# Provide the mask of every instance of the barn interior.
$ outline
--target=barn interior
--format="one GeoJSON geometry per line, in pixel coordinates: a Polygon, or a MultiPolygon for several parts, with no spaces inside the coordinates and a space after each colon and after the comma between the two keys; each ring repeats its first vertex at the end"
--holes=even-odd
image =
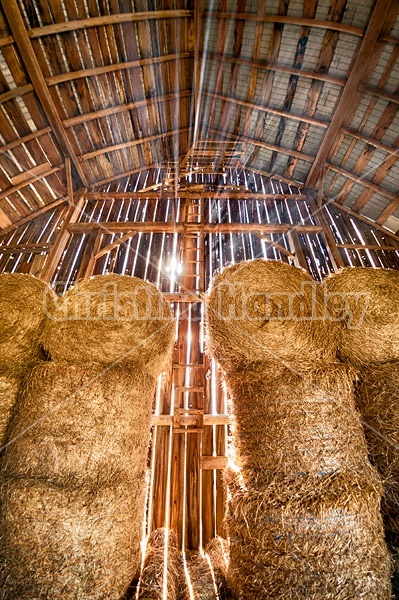
{"type": "Polygon", "coordinates": [[[153,404],[144,539],[161,527],[174,532],[177,547],[188,555],[206,547],[210,539],[227,536],[224,519],[227,494],[223,471],[227,467],[231,434],[229,400],[218,363],[207,351],[205,301],[215,276],[229,266],[261,258],[304,269],[317,283],[344,267],[399,270],[399,2],[393,0],[12,0],[0,1],[0,274],[29,274],[48,283],[59,296],[95,275],[118,274],[152,282],[172,308],[176,326],[174,353],[158,382],[153,404]]]}

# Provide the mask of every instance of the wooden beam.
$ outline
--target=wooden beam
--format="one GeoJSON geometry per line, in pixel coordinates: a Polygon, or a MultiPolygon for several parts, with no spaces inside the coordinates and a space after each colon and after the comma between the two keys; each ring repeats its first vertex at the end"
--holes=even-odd
{"type": "Polygon", "coordinates": [[[325,238],[326,246],[329,252],[331,260],[336,270],[344,266],[344,262],[340,254],[325,211],[324,207],[316,205],[315,194],[314,190],[308,190],[307,195],[308,201],[311,213],[317,224],[321,225],[323,228],[323,234],[325,238]]]}
{"type": "Polygon", "coordinates": [[[25,94],[33,91],[33,85],[29,84],[26,84],[26,85],[15,88],[12,89],[7,92],[0,94],[0,104],[2,104],[17,97],[21,97],[25,94]]]}
{"type": "MultiPolygon", "coordinates": [[[[200,190],[194,192],[189,188],[182,190],[182,194],[178,194],[179,199],[189,194],[193,197],[199,197],[221,199],[226,198],[260,200],[308,200],[305,194],[277,194],[257,192],[249,192],[246,190],[241,190],[237,189],[217,191],[205,187],[200,190]]],[[[172,192],[162,190],[162,193],[150,192],[87,192],[86,199],[103,201],[106,200],[112,201],[116,200],[133,199],[160,200],[175,199],[176,195],[172,192]]]]}
{"type": "Polygon", "coordinates": [[[177,130],[169,131],[154,135],[141,138],[138,138],[135,140],[122,143],[97,149],[93,151],[80,155],[79,159],[82,161],[86,161],[92,158],[108,153],[121,150],[127,148],[133,147],[141,144],[150,143],[159,139],[163,139],[167,137],[179,135],[188,131],[191,128],[188,127],[177,130]]]}
{"type": "Polygon", "coordinates": [[[65,33],[82,29],[86,29],[92,27],[103,27],[109,25],[116,25],[122,23],[128,23],[142,21],[167,19],[190,18],[194,15],[192,10],[159,10],[158,11],[130,12],[105,15],[76,20],[66,21],[49,25],[33,28],[29,30],[29,37],[33,39],[45,36],[65,33]]]}
{"type": "Polygon", "coordinates": [[[37,181],[42,180],[49,176],[62,170],[65,167],[55,167],[41,173],[41,175],[36,175],[31,178],[11,187],[4,190],[0,192],[0,201],[4,200],[11,195],[28,186],[33,184],[37,181]]]}
{"type": "Polygon", "coordinates": [[[108,73],[131,69],[139,67],[151,66],[168,62],[182,60],[189,58],[192,58],[192,53],[188,52],[185,53],[173,54],[156,57],[142,59],[121,63],[115,63],[108,65],[98,67],[83,69],[76,71],[70,71],[57,75],[48,77],[44,80],[48,86],[56,85],[68,81],[88,77],[96,76],[108,73]]]}
{"type": "Polygon", "coordinates": [[[256,234],[259,238],[263,240],[269,245],[275,248],[281,253],[285,255],[294,260],[295,259],[295,255],[288,250],[283,246],[278,243],[273,241],[270,237],[263,233],[259,233],[261,234],[256,234]]]}
{"type": "Polygon", "coordinates": [[[85,189],[81,189],[76,193],[74,203],[70,205],[69,211],[59,232],[55,243],[49,255],[41,275],[42,279],[50,283],[54,274],[62,255],[66,248],[72,233],[67,228],[78,219],[85,201],[85,189]]]}
{"type": "Polygon", "coordinates": [[[382,225],[393,213],[399,206],[399,199],[398,199],[391,201],[391,202],[383,211],[380,215],[377,220],[377,223],[382,225]]]}
{"type": "Polygon", "coordinates": [[[0,146],[0,153],[4,153],[30,141],[35,140],[51,132],[51,127],[47,127],[40,130],[31,133],[21,137],[13,141],[0,146]]]}
{"type": "MultiPolygon", "coordinates": [[[[194,107],[194,114],[199,115],[200,97],[201,89],[200,91],[201,71],[201,59],[202,57],[201,53],[202,31],[202,22],[201,15],[203,8],[203,0],[194,0],[194,73],[194,87],[193,91],[194,107]]],[[[193,136],[195,136],[195,128],[193,128],[193,136]]],[[[194,138],[191,142],[195,142],[194,138]]]]}
{"type": "Polygon", "coordinates": [[[228,456],[210,456],[202,455],[200,458],[200,469],[207,470],[212,470],[216,469],[219,470],[223,470],[227,467],[228,461],[228,456]]]}
{"type": "Polygon", "coordinates": [[[218,61],[222,60],[227,63],[253,67],[259,70],[282,73],[324,82],[341,87],[345,86],[346,79],[311,70],[301,69],[278,64],[274,62],[259,60],[253,60],[237,57],[233,57],[211,52],[204,52],[203,55],[204,58],[218,61]]]}
{"type": "MultiPolygon", "coordinates": [[[[339,39],[339,32],[328,30],[326,29],[317,62],[314,68],[315,71],[324,73],[328,71],[336,51],[337,46],[339,39]]],[[[303,111],[308,117],[313,117],[317,110],[319,100],[325,87],[322,81],[312,78],[306,99],[303,111]]],[[[346,0],[331,0],[328,11],[327,20],[337,22],[341,22],[345,11],[346,0]]],[[[296,132],[294,143],[294,149],[302,151],[307,139],[310,125],[306,123],[301,123],[296,132]]],[[[290,156],[284,174],[287,177],[293,177],[296,168],[299,160],[290,156]]],[[[314,17],[314,14],[306,14],[305,17],[314,17]]],[[[305,30],[307,37],[309,34],[309,27],[305,30]]]]}
{"type": "MultiPolygon", "coordinates": [[[[231,139],[239,139],[239,141],[247,143],[247,144],[266,149],[297,157],[302,160],[309,162],[313,162],[316,158],[314,156],[306,154],[302,152],[298,152],[294,150],[275,145],[256,139],[254,139],[240,135],[229,134],[225,132],[221,132],[216,129],[214,129],[209,132],[218,135],[223,135],[231,139]]],[[[275,175],[274,175],[278,179],[283,179],[275,175]]],[[[291,183],[297,184],[296,183],[291,181],[291,183]]]]}
{"type": "Polygon", "coordinates": [[[136,235],[137,232],[132,231],[128,231],[128,232],[118,239],[104,247],[95,254],[95,260],[106,254],[119,246],[124,243],[135,235],[136,235]]]}
{"type": "Polygon", "coordinates": [[[362,33],[362,41],[354,63],[351,66],[351,70],[347,81],[334,111],[329,128],[321,143],[316,157],[310,169],[306,182],[306,187],[314,187],[317,180],[319,178],[322,165],[327,158],[344,122],[349,120],[357,108],[358,105],[357,100],[364,73],[366,72],[370,59],[373,54],[380,34],[383,28],[385,17],[389,10],[392,0],[377,0],[368,24],[366,31],[362,33]]]}
{"type": "Polygon", "coordinates": [[[399,98],[397,94],[390,93],[382,89],[367,85],[365,85],[361,86],[361,88],[364,92],[383,99],[393,103],[399,104],[399,98]]]}
{"type": "Polygon", "coordinates": [[[41,244],[19,244],[12,246],[6,245],[0,245],[0,254],[28,253],[37,253],[48,252],[53,245],[49,243],[43,243],[41,244]]]}
{"type": "Polygon", "coordinates": [[[399,252],[399,245],[397,246],[380,245],[374,244],[376,245],[366,244],[367,245],[359,244],[351,244],[347,243],[349,244],[337,244],[337,248],[350,249],[362,250],[364,249],[373,250],[390,251],[399,252]]]}
{"type": "Polygon", "coordinates": [[[87,186],[87,180],[84,173],[63,126],[60,117],[51,97],[38,61],[27,32],[19,7],[17,0],[8,0],[2,4],[8,23],[16,44],[20,53],[23,58],[23,64],[30,78],[37,95],[58,143],[65,157],[70,158],[80,179],[81,184],[87,186]]]}
{"type": "MultiPolygon", "coordinates": [[[[204,425],[208,426],[215,425],[226,425],[230,424],[232,420],[230,416],[226,414],[218,414],[214,415],[210,414],[204,414],[203,418],[204,420],[204,425]]],[[[154,415],[152,418],[152,424],[155,426],[164,426],[168,427],[172,426],[173,422],[173,417],[170,415],[154,415]]],[[[184,426],[190,426],[195,425],[196,419],[195,417],[188,415],[182,415],[181,421],[184,426]]]]}
{"type": "Polygon", "coordinates": [[[4,47],[4,46],[13,44],[14,42],[14,38],[11,36],[6,36],[1,38],[0,39],[0,47],[4,47]]]}
{"type": "Polygon", "coordinates": [[[307,18],[276,15],[260,15],[253,13],[243,13],[211,11],[205,11],[203,16],[227,20],[242,20],[255,22],[272,23],[276,23],[292,25],[296,25],[302,27],[310,27],[335,31],[351,35],[358,37],[362,37],[364,32],[362,28],[349,25],[344,23],[307,18]]]}
{"type": "Polygon", "coordinates": [[[33,179],[43,179],[46,173],[50,171],[51,167],[48,162],[38,164],[35,166],[22,171],[10,177],[11,183],[15,186],[17,186],[33,179]]]}
{"type": "Polygon", "coordinates": [[[66,178],[67,182],[67,189],[68,201],[72,206],[73,202],[74,191],[73,188],[73,182],[72,175],[71,162],[69,158],[66,158],[65,161],[66,178]]]}
{"type": "Polygon", "coordinates": [[[80,264],[78,272],[76,276],[76,281],[87,279],[92,275],[96,260],[96,254],[98,251],[101,243],[102,237],[102,233],[100,228],[95,228],[89,233],[89,238],[86,242],[85,250],[80,264]]]}
{"type": "Polygon", "coordinates": [[[180,92],[150,97],[121,105],[109,107],[108,108],[80,115],[63,120],[64,127],[68,128],[97,119],[103,118],[136,109],[143,108],[155,103],[157,104],[164,103],[175,100],[179,100],[191,96],[191,90],[182,90],[180,92]]]}
{"type": "MultiPolygon", "coordinates": [[[[214,99],[245,107],[251,109],[281,116],[287,118],[317,126],[322,128],[327,129],[329,125],[328,121],[323,121],[302,115],[293,114],[291,112],[253,103],[220,94],[216,94],[208,92],[203,92],[203,95],[214,99]]],[[[239,140],[242,140],[241,135],[239,140]]]]}
{"type": "Polygon", "coordinates": [[[3,235],[11,231],[16,229],[20,226],[34,219],[44,213],[62,204],[65,204],[67,201],[65,197],[61,198],[48,204],[37,210],[17,221],[0,230],[0,235],[3,235]]]}
{"type": "Polygon", "coordinates": [[[352,137],[386,153],[390,155],[398,156],[399,152],[398,148],[392,147],[394,146],[389,146],[376,139],[373,137],[367,136],[356,131],[350,128],[342,128],[341,133],[352,137]]]}
{"type": "MultiPolygon", "coordinates": [[[[184,233],[186,230],[183,222],[170,223],[166,222],[90,222],[68,223],[67,230],[72,233],[88,233],[96,228],[100,228],[109,233],[118,233],[130,231],[152,233],[184,233]]],[[[282,233],[294,230],[300,233],[317,233],[323,230],[322,226],[313,225],[273,224],[247,223],[228,223],[208,224],[208,223],[203,226],[204,233],[282,233]]]]}
{"type": "Polygon", "coordinates": [[[399,201],[399,197],[395,194],[371,181],[365,179],[360,176],[355,174],[329,162],[327,164],[328,168],[340,174],[369,189],[374,191],[374,192],[387,197],[388,198],[393,201],[399,201]]]}
{"type": "Polygon", "coordinates": [[[337,209],[345,212],[351,216],[362,221],[366,223],[373,228],[390,237],[399,243],[399,235],[394,234],[386,228],[382,227],[378,222],[375,222],[368,218],[360,214],[353,211],[347,207],[343,205],[339,204],[332,200],[328,200],[324,206],[328,206],[330,204],[337,208],[337,209]]]}

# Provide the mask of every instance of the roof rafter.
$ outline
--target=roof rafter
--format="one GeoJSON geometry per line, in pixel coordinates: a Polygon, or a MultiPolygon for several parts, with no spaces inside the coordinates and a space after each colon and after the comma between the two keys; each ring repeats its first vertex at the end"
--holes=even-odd
{"type": "Polygon", "coordinates": [[[385,18],[389,11],[391,4],[394,0],[377,0],[362,40],[361,44],[350,73],[334,111],[329,128],[321,143],[316,157],[309,172],[306,182],[306,187],[314,187],[320,175],[322,165],[327,158],[344,122],[348,121],[355,111],[357,106],[357,98],[360,92],[358,87],[361,85],[363,77],[368,67],[369,62],[374,53],[379,36],[383,29],[385,18]]]}
{"type": "Polygon", "coordinates": [[[297,17],[277,15],[260,15],[253,13],[242,13],[211,11],[207,11],[203,14],[207,17],[214,17],[225,20],[235,19],[267,23],[273,23],[296,25],[303,27],[311,27],[331,30],[353,35],[359,37],[363,36],[363,32],[362,28],[357,27],[343,23],[315,19],[303,17],[297,17]]]}
{"type": "Polygon", "coordinates": [[[23,56],[24,64],[40,102],[59,145],[65,157],[70,158],[83,185],[87,186],[87,179],[64,129],[62,122],[54,104],[47,86],[44,77],[32,46],[20,12],[19,6],[16,0],[9,0],[2,5],[10,28],[20,53],[23,56]]]}
{"type": "Polygon", "coordinates": [[[265,106],[246,101],[220,94],[216,94],[208,92],[203,92],[203,95],[218,100],[229,103],[234,104],[255,110],[277,115],[287,118],[317,126],[323,128],[328,128],[328,122],[303,115],[294,114],[287,110],[277,109],[269,106],[265,106]]]}
{"type": "Polygon", "coordinates": [[[160,10],[158,11],[130,12],[127,13],[113,14],[63,22],[30,29],[28,33],[30,38],[37,38],[49,35],[59,34],[92,27],[98,27],[123,23],[131,23],[131,22],[166,19],[189,18],[193,16],[193,11],[189,10],[160,10]]]}
{"type": "Polygon", "coordinates": [[[146,58],[122,63],[115,63],[111,65],[106,65],[98,67],[83,69],[76,71],[70,71],[46,78],[47,85],[51,86],[68,81],[93,76],[140,67],[151,66],[158,64],[190,58],[194,55],[190,52],[176,54],[164,55],[157,57],[146,58]]]}
{"type": "Polygon", "coordinates": [[[85,161],[98,156],[123,149],[128,148],[158,140],[167,137],[181,134],[189,131],[189,127],[171,131],[165,132],[151,136],[147,136],[142,138],[138,138],[132,141],[125,142],[111,146],[100,148],[88,153],[80,155],[79,159],[82,161],[85,161]]]}
{"type": "Polygon", "coordinates": [[[142,108],[154,103],[168,102],[174,100],[178,100],[189,97],[191,94],[191,90],[184,90],[179,92],[157,96],[152,96],[145,99],[110,107],[100,110],[80,115],[63,120],[64,126],[68,128],[97,119],[103,118],[135,109],[142,108]]]}
{"type": "Polygon", "coordinates": [[[208,52],[204,52],[203,56],[212,60],[222,60],[227,63],[236,64],[252,67],[261,70],[283,73],[290,75],[296,75],[300,77],[313,79],[325,82],[342,87],[346,84],[346,79],[311,70],[301,69],[262,60],[252,60],[244,58],[238,58],[217,53],[208,52]]]}

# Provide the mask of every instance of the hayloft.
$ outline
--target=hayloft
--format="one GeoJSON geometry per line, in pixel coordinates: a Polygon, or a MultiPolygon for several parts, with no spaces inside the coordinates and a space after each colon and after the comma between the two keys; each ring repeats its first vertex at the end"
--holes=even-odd
{"type": "MultiPolygon", "coordinates": [[[[72,576],[67,569],[56,593],[79,598],[77,573],[90,564],[90,551],[105,579],[101,593],[93,591],[98,571],[91,572],[85,598],[109,600],[126,588],[98,550],[98,541],[117,518],[110,557],[122,539],[126,555],[112,559],[133,582],[132,595],[139,577],[138,539],[150,540],[140,598],[148,598],[154,581],[153,598],[227,598],[234,591],[234,598],[281,598],[275,575],[265,576],[263,592],[256,587],[256,572],[273,566],[271,537],[281,524],[278,518],[263,535],[269,540],[262,559],[228,587],[229,534],[235,531],[255,547],[263,542],[244,532],[244,516],[231,525],[234,514],[248,515],[257,523],[262,498],[271,498],[271,490],[258,489],[259,473],[240,487],[226,466],[234,460],[267,470],[270,455],[283,487],[289,430],[273,445],[280,421],[264,436],[272,411],[264,409],[269,393],[276,405],[292,391],[298,403],[315,401],[309,388],[325,379],[335,401],[344,397],[335,425],[332,408],[318,407],[317,454],[323,464],[344,464],[345,448],[361,448],[349,457],[366,464],[357,502],[371,524],[358,547],[377,547],[368,564],[378,564],[381,572],[369,576],[366,561],[357,573],[357,553],[350,554],[353,568],[335,597],[333,574],[326,575],[328,593],[309,580],[295,598],[356,598],[360,588],[372,598],[389,598],[391,583],[385,541],[395,561],[399,551],[399,512],[393,508],[399,495],[397,429],[399,218],[399,7],[397,0],[161,0],[0,0],[0,417],[3,442],[3,526],[14,543],[5,542],[17,561],[24,598],[30,593],[25,578],[34,577],[31,593],[55,600],[44,588],[40,554],[26,576],[22,551],[14,542],[20,528],[12,514],[35,515],[26,498],[30,489],[37,505],[52,506],[50,521],[38,521],[43,540],[61,519],[86,519],[91,551],[80,548],[72,576]],[[250,294],[280,294],[272,316],[287,318],[281,294],[296,294],[295,323],[273,328],[256,322],[263,305],[255,299],[246,325],[213,319],[219,306],[215,288],[233,274],[250,294]],[[78,479],[89,499],[87,465],[101,463],[101,494],[96,505],[108,507],[99,522],[86,506],[73,514],[78,479]],[[121,475],[121,491],[109,493],[117,478],[105,484],[104,474],[136,471],[134,486],[145,486],[146,504],[140,509],[141,488],[129,505],[129,474],[121,475]],[[63,381],[81,381],[91,392],[74,395],[67,428],[57,419],[69,414],[62,397],[63,381]],[[24,436],[31,414],[38,418],[53,453],[42,457],[33,422],[24,436]],[[92,447],[79,448],[74,431],[84,438],[84,415],[90,415],[92,447]],[[47,470],[62,471],[50,498],[45,497],[47,470]],[[46,385],[54,390],[48,404],[58,434],[45,416],[46,385]],[[102,416],[112,414],[109,431],[95,411],[100,396],[102,416]],[[116,372],[91,386],[89,379],[114,367],[116,372]],[[134,532],[135,569],[129,563],[129,538],[134,532]],[[143,398],[143,418],[126,417],[143,398]],[[348,327],[348,312],[365,326],[361,330],[348,327]],[[135,462],[133,436],[140,437],[139,468],[135,462]],[[326,454],[324,434],[339,444],[326,454]],[[352,301],[337,307],[333,298],[346,294],[352,301]],[[75,477],[73,493],[64,475],[75,477]],[[361,423],[375,432],[364,437],[361,423]],[[108,442],[112,448],[112,465],[108,464],[108,442]],[[12,456],[12,435],[19,450],[12,456]],[[367,293],[371,303],[356,302],[367,293]],[[226,516],[226,503],[237,493],[226,516]],[[271,449],[264,459],[264,439],[271,449]],[[379,447],[380,430],[387,446],[379,447]],[[124,528],[124,501],[129,518],[124,528]],[[58,437],[66,454],[59,455],[58,437]],[[239,587],[246,580],[250,594],[239,587]]],[[[323,548],[323,565],[342,565],[341,547],[353,538],[346,540],[323,548]]],[[[306,449],[309,413],[298,408],[304,419],[295,423],[293,437],[306,449]]],[[[279,578],[279,587],[307,570],[287,561],[290,576],[279,578]]],[[[241,302],[229,292],[224,300],[227,314],[241,302]]],[[[323,510],[306,513],[305,535],[323,510]]],[[[293,454],[290,478],[307,462],[293,454]]],[[[300,519],[303,496],[288,519],[300,519]]],[[[0,598],[17,598],[20,592],[1,591],[0,598]]],[[[235,547],[235,570],[245,563],[235,547]]],[[[58,537],[68,549],[70,540],[64,530],[58,537]]],[[[299,532],[295,520],[290,522],[289,536],[299,532]]],[[[294,414],[279,419],[289,429],[294,414]]],[[[0,565],[0,582],[9,576],[0,565]]],[[[349,506],[336,497],[333,506],[349,506]]]]}

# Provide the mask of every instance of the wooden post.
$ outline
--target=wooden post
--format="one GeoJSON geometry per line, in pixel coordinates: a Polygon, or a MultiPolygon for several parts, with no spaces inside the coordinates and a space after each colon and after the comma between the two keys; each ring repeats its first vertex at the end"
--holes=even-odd
{"type": "Polygon", "coordinates": [[[335,270],[343,267],[344,263],[338,248],[337,247],[333,234],[326,217],[324,207],[318,207],[314,198],[314,193],[311,189],[307,191],[309,205],[313,216],[317,224],[323,228],[323,232],[327,248],[329,251],[330,257],[335,270]]]}
{"type": "Polygon", "coordinates": [[[76,223],[79,217],[85,201],[85,195],[86,191],[83,187],[75,195],[74,201],[71,205],[64,222],[57,237],[57,239],[51,251],[48,256],[46,264],[42,272],[41,277],[44,281],[51,282],[62,255],[66,248],[72,234],[68,231],[68,226],[73,223],[76,223]]]}

